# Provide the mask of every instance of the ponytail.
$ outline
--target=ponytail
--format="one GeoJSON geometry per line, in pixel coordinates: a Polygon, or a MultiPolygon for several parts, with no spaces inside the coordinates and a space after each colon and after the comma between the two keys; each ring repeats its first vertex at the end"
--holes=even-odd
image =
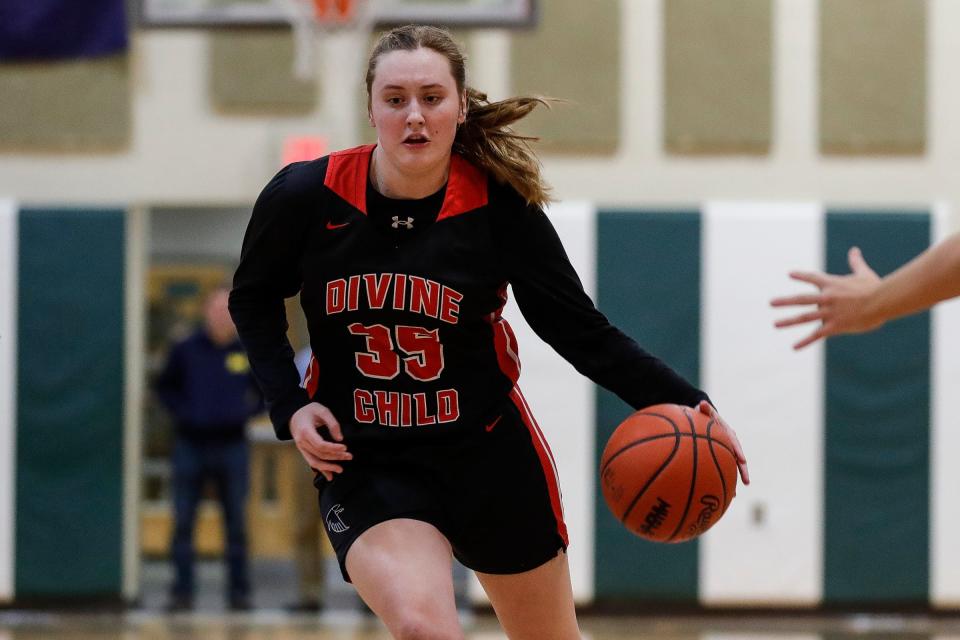
{"type": "Polygon", "coordinates": [[[522,135],[514,131],[510,126],[527,115],[539,105],[549,107],[549,103],[543,98],[526,96],[514,97],[491,103],[485,94],[468,87],[466,120],[458,129],[452,150],[492,175],[496,181],[510,185],[531,205],[545,206],[550,200],[549,188],[542,179],[540,162],[529,145],[539,138],[522,135]]]}

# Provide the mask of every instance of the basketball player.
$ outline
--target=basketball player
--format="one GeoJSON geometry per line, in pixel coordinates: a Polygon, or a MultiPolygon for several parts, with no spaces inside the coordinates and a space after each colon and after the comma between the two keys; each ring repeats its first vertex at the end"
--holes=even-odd
{"type": "MultiPolygon", "coordinates": [[[[553,457],[516,383],[520,372],[515,338],[502,313],[509,283],[526,318],[540,336],[582,372],[638,408],[666,402],[689,405],[716,417],[705,395],[608,323],[586,296],[542,207],[548,199],[536,159],[523,140],[507,128],[541,102],[528,97],[493,103],[465,84],[464,58],[445,30],[409,25],[383,35],[371,55],[366,78],[369,120],[378,131],[378,143],[286,167],[265,188],[254,207],[231,297],[231,309],[268,401],[278,437],[292,439],[317,476],[322,515],[344,576],[396,638],[461,639],[451,576],[452,555],[475,571],[510,639],[579,640],[566,555],[567,537],[553,457]],[[308,323],[317,385],[311,396],[301,388],[285,336],[284,299],[299,292],[308,323]]],[[[737,444],[741,473],[747,482],[746,462],[737,444]]]]}
{"type": "Polygon", "coordinates": [[[781,297],[770,301],[773,307],[815,305],[817,310],[804,312],[793,317],[777,321],[774,326],[781,328],[813,322],[820,322],[819,326],[810,334],[793,346],[800,349],[820,339],[839,334],[863,333],[878,328],[887,321],[924,310],[944,300],[960,295],[960,234],[954,234],[921,254],[882,279],[871,269],[857,247],[852,247],[847,254],[852,274],[835,275],[818,272],[790,272],[790,278],[812,284],[819,289],[818,293],[781,297]]]}

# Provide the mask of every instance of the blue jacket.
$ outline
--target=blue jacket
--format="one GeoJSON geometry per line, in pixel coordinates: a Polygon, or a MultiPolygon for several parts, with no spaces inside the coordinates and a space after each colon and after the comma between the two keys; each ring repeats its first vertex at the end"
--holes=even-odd
{"type": "Polygon", "coordinates": [[[180,434],[189,438],[221,438],[243,437],[246,420],[263,410],[263,401],[252,376],[246,355],[238,341],[222,347],[213,343],[204,330],[200,329],[172,347],[165,367],[155,384],[158,396],[173,416],[180,434]]]}

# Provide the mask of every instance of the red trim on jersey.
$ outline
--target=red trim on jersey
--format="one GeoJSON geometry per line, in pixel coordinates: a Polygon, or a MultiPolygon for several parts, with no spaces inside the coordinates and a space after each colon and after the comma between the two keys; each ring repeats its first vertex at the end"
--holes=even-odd
{"type": "Polygon", "coordinates": [[[485,318],[491,325],[493,334],[495,351],[500,370],[506,375],[511,382],[515,384],[519,378],[521,369],[521,364],[518,354],[518,344],[514,333],[507,320],[502,317],[502,311],[507,301],[507,286],[505,283],[498,292],[501,302],[501,306],[485,318]]]}
{"type": "Polygon", "coordinates": [[[308,397],[312,399],[318,388],[319,380],[319,364],[315,356],[311,353],[310,361],[305,371],[302,387],[308,392],[308,397]]]}
{"type": "Polygon", "coordinates": [[[518,354],[518,344],[514,333],[506,318],[496,317],[491,324],[494,334],[494,342],[498,363],[502,372],[515,384],[519,378],[521,369],[521,365],[518,354]]]}
{"type": "Polygon", "coordinates": [[[363,213],[367,214],[366,201],[366,187],[368,179],[370,156],[375,146],[371,144],[335,152],[330,154],[324,185],[330,189],[349,204],[363,213]]]}
{"type": "Polygon", "coordinates": [[[438,221],[468,212],[484,206],[488,203],[487,180],[486,175],[479,169],[457,154],[452,154],[450,172],[443,205],[436,221],[438,221]]]}
{"type": "MultiPolygon", "coordinates": [[[[326,186],[352,206],[365,214],[367,213],[366,193],[371,155],[376,145],[365,145],[331,153],[324,182],[326,186]]],[[[483,171],[477,168],[457,154],[452,154],[451,159],[450,173],[443,204],[437,220],[448,218],[485,206],[488,202],[487,179],[483,171]]]]}
{"type": "Polygon", "coordinates": [[[508,395],[517,408],[524,423],[530,433],[532,442],[540,460],[548,490],[553,511],[557,524],[557,530],[565,545],[569,545],[568,533],[564,520],[561,491],[559,485],[559,478],[552,452],[529,407],[519,388],[515,386],[508,395]]]}

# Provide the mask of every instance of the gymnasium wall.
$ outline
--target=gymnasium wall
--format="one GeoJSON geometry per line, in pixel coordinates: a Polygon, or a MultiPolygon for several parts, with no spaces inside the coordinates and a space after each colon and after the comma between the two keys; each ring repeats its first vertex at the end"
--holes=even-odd
{"type": "Polygon", "coordinates": [[[753,484],[740,490],[725,518],[700,540],[680,545],[647,544],[626,532],[607,511],[597,484],[598,457],[610,433],[632,410],[616,397],[586,381],[534,335],[513,306],[507,314],[517,333],[523,370],[520,383],[552,447],[560,468],[575,594],[580,602],[655,604],[661,602],[715,606],[836,607],[910,605],[956,607],[960,602],[960,556],[948,537],[960,514],[951,494],[960,479],[950,454],[960,442],[948,403],[960,379],[960,351],[946,328],[960,319],[960,302],[943,305],[935,311],[894,322],[872,334],[838,339],[796,353],[791,347],[805,330],[775,331],[772,322],[785,314],[768,307],[769,298],[804,289],[783,277],[789,269],[844,269],[848,247],[856,243],[882,275],[945,234],[947,211],[931,207],[906,210],[853,209],[812,203],[716,201],[689,210],[605,209],[584,202],[559,205],[550,212],[588,291],[612,321],[705,390],[740,437],[749,458],[753,484]]]}
{"type": "MultiPolygon", "coordinates": [[[[960,480],[950,455],[960,447],[960,431],[948,424],[950,390],[960,388],[959,343],[944,327],[957,326],[956,304],[892,325],[880,333],[793,353],[797,333],[774,332],[766,299],[791,288],[784,273],[794,267],[844,269],[843,252],[850,243],[862,243],[869,259],[886,270],[958,225],[960,140],[960,4],[953,0],[602,0],[583,13],[574,1],[542,0],[540,30],[516,33],[488,30],[463,32],[471,82],[495,98],[530,91],[568,99],[530,121],[525,131],[544,136],[543,169],[560,202],[551,212],[588,290],[611,319],[707,390],[744,440],[756,484],[742,491],[724,521],[702,541],[676,547],[649,546],[626,536],[600,503],[595,480],[597,446],[628,411],[617,399],[596,390],[541,344],[517,317],[525,391],[553,447],[561,469],[578,600],[670,601],[762,606],[907,602],[960,607],[960,561],[949,536],[960,524],[950,493],[960,480]]],[[[292,79],[290,37],[284,32],[209,33],[187,30],[139,30],[125,56],[47,64],[0,64],[0,601],[47,595],[136,595],[137,542],[135,528],[143,361],[143,286],[150,226],[141,211],[156,211],[155,226],[183,227],[185,251],[193,251],[187,226],[197,207],[226,212],[248,207],[281,162],[281,144],[289,135],[322,135],[334,149],[369,138],[359,92],[362,69],[348,59],[353,41],[339,33],[319,46],[317,83],[292,79]],[[63,559],[69,566],[58,584],[47,583],[35,558],[63,559]]],[[[243,231],[231,227],[211,250],[219,255],[243,231]]]]}
{"type": "MultiPolygon", "coordinates": [[[[560,470],[576,595],[580,602],[699,603],[718,606],[917,605],[960,607],[960,555],[950,537],[960,518],[951,490],[960,480],[951,453],[960,444],[948,402],[960,379],[960,349],[948,328],[960,320],[958,303],[893,323],[873,335],[844,338],[797,353],[790,348],[801,332],[773,330],[769,297],[799,289],[783,277],[790,268],[842,270],[847,248],[856,243],[882,274],[945,234],[949,215],[942,206],[903,210],[853,209],[812,203],[715,201],[687,209],[611,209],[584,202],[558,204],[549,211],[587,290],[612,321],[705,390],[739,434],[749,455],[754,485],[741,489],[726,517],[700,541],[676,546],[652,545],[631,537],[607,511],[596,484],[599,449],[630,408],[577,374],[530,331],[511,302],[507,313],[517,332],[523,369],[521,385],[553,449],[560,470]]],[[[0,598],[22,600],[51,596],[119,596],[130,567],[122,556],[134,537],[124,536],[125,494],[138,476],[124,477],[130,427],[124,428],[125,344],[123,313],[129,214],[117,210],[20,208],[8,199],[0,216],[4,268],[0,363],[7,399],[0,421],[6,476],[0,501],[0,598]]]]}
{"type": "MultiPolygon", "coordinates": [[[[599,3],[589,12],[571,11],[564,2],[542,2],[543,30],[515,33],[493,30],[463,31],[472,82],[496,98],[516,92],[539,92],[568,99],[534,121],[531,132],[545,135],[544,168],[558,198],[630,207],[639,204],[682,206],[707,198],[817,199],[855,205],[865,202],[907,204],[944,198],[958,211],[960,185],[950,177],[960,151],[960,85],[953,68],[960,55],[960,5],[948,0],[623,0],[599,3]]],[[[28,202],[221,206],[249,204],[280,164],[282,142],[288,135],[325,135],[331,149],[355,144],[368,135],[365,115],[358,99],[363,68],[344,57],[353,44],[343,33],[329,37],[318,47],[318,78],[308,94],[290,78],[290,50],[277,43],[266,80],[250,65],[264,54],[256,38],[243,44],[195,30],[135,30],[122,83],[87,71],[67,90],[41,66],[0,64],[0,191],[28,202]],[[51,131],[83,131],[87,141],[65,148],[44,138],[51,131]],[[129,115],[113,114],[89,102],[102,94],[129,107],[129,115]],[[223,81],[230,69],[225,60],[249,70],[243,78],[256,92],[223,81]],[[90,120],[61,108],[72,104],[105,118],[87,127],[90,120]],[[278,104],[262,104],[265,92],[278,104]],[[97,134],[110,125],[118,130],[97,134]]]]}

